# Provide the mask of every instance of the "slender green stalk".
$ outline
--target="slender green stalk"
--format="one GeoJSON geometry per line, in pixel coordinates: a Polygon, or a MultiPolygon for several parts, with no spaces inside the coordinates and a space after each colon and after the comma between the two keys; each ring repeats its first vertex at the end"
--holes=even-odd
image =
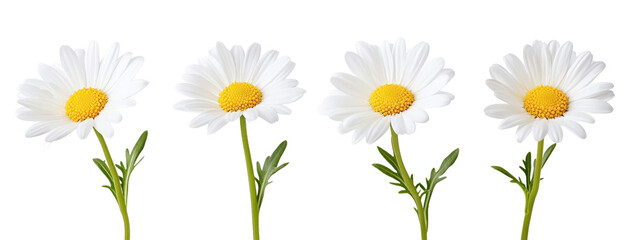
{"type": "Polygon", "coordinates": [[[116,199],[118,203],[123,219],[124,223],[125,240],[130,240],[130,227],[127,209],[118,174],[103,136],[94,128],[94,131],[102,147],[108,166],[109,170],[114,181],[113,180],[115,191],[116,199]]]}
{"type": "Polygon", "coordinates": [[[427,226],[424,209],[422,205],[421,199],[416,190],[412,180],[406,170],[401,156],[399,145],[398,136],[391,126],[392,144],[394,155],[398,164],[399,172],[406,186],[416,205],[416,209],[419,219],[421,230],[421,234],[422,240],[427,240],[427,226]]]}
{"type": "Polygon", "coordinates": [[[251,157],[248,140],[246,126],[246,120],[244,116],[241,116],[240,119],[241,132],[246,162],[251,202],[252,219],[253,231],[254,240],[259,240],[259,213],[257,199],[254,172],[251,157]]]}
{"type": "Polygon", "coordinates": [[[523,240],[528,240],[528,233],[532,214],[535,201],[539,188],[540,178],[543,160],[542,159],[543,155],[544,139],[538,142],[537,151],[537,157],[535,162],[535,166],[533,178],[533,182],[532,189],[526,201],[525,214],[521,238],[523,240]]]}

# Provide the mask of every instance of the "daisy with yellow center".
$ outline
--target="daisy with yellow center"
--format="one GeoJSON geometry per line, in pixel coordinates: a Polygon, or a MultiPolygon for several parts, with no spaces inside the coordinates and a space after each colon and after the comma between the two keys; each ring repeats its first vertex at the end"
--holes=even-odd
{"type": "Polygon", "coordinates": [[[525,172],[525,179],[516,178],[503,168],[496,166],[494,168],[509,177],[511,182],[518,184],[524,192],[526,197],[525,216],[522,232],[522,239],[527,239],[531,216],[539,185],[541,170],[556,145],[551,145],[543,154],[544,146],[544,141],[547,136],[554,142],[561,142],[563,138],[563,129],[567,129],[581,138],[586,138],[586,132],[579,122],[588,123],[594,123],[594,118],[589,114],[610,113],[613,109],[608,102],[615,96],[611,90],[614,84],[601,82],[593,83],[595,79],[605,67],[605,63],[593,61],[591,53],[585,52],[577,55],[573,50],[573,45],[569,41],[561,45],[556,41],[545,43],[538,41],[524,47],[524,62],[512,54],[505,56],[506,68],[496,64],[490,68],[492,79],[487,80],[487,85],[503,103],[488,106],[485,111],[488,116],[501,119],[500,129],[516,127],[516,141],[521,142],[530,135],[538,142],[536,159],[532,159],[530,154],[528,154],[521,169],[525,172]]]}
{"type": "Polygon", "coordinates": [[[325,99],[321,111],[332,119],[341,122],[338,129],[342,133],[353,132],[353,142],[357,143],[363,139],[372,144],[390,129],[393,148],[393,155],[380,148],[380,152],[386,161],[390,164],[390,168],[379,163],[373,166],[394,180],[393,184],[403,188],[402,193],[410,194],[416,205],[415,209],[418,213],[422,239],[426,239],[428,219],[428,209],[433,187],[444,178],[443,174],[456,161],[458,150],[453,151],[444,161],[440,168],[431,175],[424,184],[415,185],[406,170],[400,154],[398,139],[398,134],[413,134],[416,129],[416,123],[428,122],[427,108],[445,106],[455,97],[441,90],[455,74],[452,70],[443,68],[444,62],[440,57],[427,61],[429,45],[423,42],[407,51],[404,39],[392,44],[386,43],[380,46],[371,45],[366,43],[358,43],[356,52],[348,52],[345,57],[348,66],[353,74],[338,73],[333,76],[331,82],[339,91],[325,99]]]}
{"type": "Polygon", "coordinates": [[[42,79],[28,79],[19,88],[20,98],[17,102],[23,107],[18,110],[18,119],[37,122],[26,131],[26,137],[33,137],[46,134],[45,141],[50,142],[59,140],[75,130],[79,137],[84,140],[93,129],[104,151],[106,160],[94,159],[95,163],[103,174],[108,178],[110,185],[105,185],[111,192],[117,201],[125,224],[125,240],[129,239],[130,234],[129,221],[126,204],[128,195],[128,188],[129,178],[146,141],[147,131],[144,132],[132,150],[127,152],[126,160],[115,166],[108,149],[104,137],[111,137],[114,133],[112,124],[121,121],[122,117],[119,112],[120,108],[131,106],[135,104],[131,97],[146,87],[148,81],[133,79],[143,63],[143,57],[132,57],[131,53],[119,54],[119,44],[114,44],[101,59],[97,43],[92,42],[86,52],[82,49],[74,50],[67,46],[60,47],[60,56],[61,64],[52,66],[41,64],[38,69],[42,79]]]}
{"type": "Polygon", "coordinates": [[[293,69],[295,64],[286,57],[278,57],[278,51],[267,51],[261,56],[260,44],[253,44],[245,52],[241,46],[235,46],[228,50],[222,43],[217,43],[216,47],[209,52],[209,56],[200,59],[199,64],[189,66],[183,77],[186,83],[180,83],[176,89],[189,98],[179,102],[175,107],[179,110],[199,113],[196,117],[192,119],[190,126],[195,128],[207,125],[207,132],[211,134],[216,132],[228,123],[239,119],[247,168],[251,199],[253,231],[254,239],[259,239],[258,214],[266,187],[272,174],[283,168],[287,163],[279,164],[279,160],[286,146],[286,141],[280,144],[271,156],[261,166],[258,162],[256,168],[257,175],[255,177],[249,149],[246,127],[247,121],[253,121],[259,117],[270,123],[276,122],[281,114],[290,114],[291,110],[284,105],[296,101],[304,94],[304,90],[297,87],[298,81],[286,78],[293,69]]]}

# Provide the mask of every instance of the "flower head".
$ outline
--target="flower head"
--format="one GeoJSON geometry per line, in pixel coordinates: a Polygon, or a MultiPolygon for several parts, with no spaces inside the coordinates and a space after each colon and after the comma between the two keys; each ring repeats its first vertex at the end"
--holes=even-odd
{"type": "Polygon", "coordinates": [[[190,99],[180,101],[175,107],[180,110],[200,113],[189,123],[192,128],[208,125],[208,133],[211,134],[217,131],[229,122],[244,116],[249,122],[259,117],[270,123],[278,121],[278,114],[288,114],[292,111],[284,105],[295,101],[304,95],[304,90],[297,87],[299,81],[287,78],[293,69],[295,64],[286,57],[278,57],[279,53],[275,51],[268,51],[261,56],[261,48],[259,44],[250,45],[245,55],[244,49],[239,46],[234,46],[229,50],[221,43],[217,43],[216,47],[209,52],[209,56],[200,59],[199,64],[189,66],[183,76],[186,83],[180,83],[176,89],[190,99]]]}
{"type": "Polygon", "coordinates": [[[500,128],[504,129],[517,126],[516,136],[518,142],[523,141],[531,132],[535,141],[540,141],[548,135],[555,142],[560,142],[563,137],[563,127],[573,132],[581,138],[586,138],[586,133],[584,129],[578,122],[594,123],[594,119],[589,113],[610,113],[613,109],[608,102],[614,97],[614,93],[610,90],[614,84],[604,82],[592,83],[605,67],[604,63],[594,61],[590,52],[583,52],[577,56],[570,41],[561,45],[556,41],[545,43],[536,40],[532,45],[525,45],[524,50],[524,62],[512,54],[505,56],[506,68],[496,64],[490,68],[492,79],[487,80],[487,84],[494,92],[496,97],[506,103],[487,106],[485,111],[488,116],[503,119],[500,128]]]}
{"type": "Polygon", "coordinates": [[[342,133],[354,131],[353,140],[354,144],[365,138],[368,143],[373,143],[383,135],[391,125],[398,134],[410,134],[414,132],[416,127],[416,122],[423,123],[429,120],[425,108],[447,106],[454,96],[441,90],[455,74],[451,69],[444,69],[444,59],[438,58],[427,61],[430,46],[424,42],[419,43],[407,52],[404,40],[400,39],[395,44],[385,43],[381,47],[361,42],[356,45],[356,52],[347,52],[345,56],[347,64],[353,74],[341,73],[334,74],[330,82],[339,90],[324,100],[322,111],[332,119],[341,122],[338,130],[342,133]]]}
{"type": "Polygon", "coordinates": [[[130,98],[144,88],[148,81],[133,79],[145,60],[141,57],[132,57],[131,53],[119,54],[119,44],[114,44],[101,59],[97,43],[92,41],[86,53],[84,49],[73,50],[67,46],[61,46],[60,51],[61,65],[39,65],[38,70],[43,80],[35,79],[26,80],[20,87],[18,103],[23,106],[18,111],[18,119],[37,122],[26,131],[26,137],[33,137],[48,133],[44,141],[49,142],[59,140],[75,130],[80,138],[84,139],[94,127],[105,136],[110,137],[115,133],[111,124],[121,121],[122,117],[118,109],[135,105],[135,101],[130,98]]]}

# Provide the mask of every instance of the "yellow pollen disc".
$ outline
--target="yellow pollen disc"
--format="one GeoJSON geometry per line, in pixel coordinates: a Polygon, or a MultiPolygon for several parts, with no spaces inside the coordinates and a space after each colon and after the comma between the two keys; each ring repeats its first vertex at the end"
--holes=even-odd
{"type": "Polygon", "coordinates": [[[563,115],[568,109],[569,101],[567,95],[558,89],[550,86],[539,86],[529,91],[524,98],[524,108],[528,113],[537,118],[541,118],[552,119],[563,115]]]}
{"type": "Polygon", "coordinates": [[[89,87],[78,90],[68,99],[65,106],[66,114],[72,121],[76,122],[80,122],[90,118],[94,118],[99,115],[104,108],[108,100],[107,95],[101,90],[89,87]]]}
{"type": "Polygon", "coordinates": [[[402,112],[408,109],[412,104],[415,100],[413,93],[406,88],[402,86],[395,84],[386,84],[377,88],[371,95],[369,99],[369,103],[373,109],[375,111],[385,116],[397,114],[402,112]]]}
{"type": "Polygon", "coordinates": [[[220,93],[218,101],[223,110],[227,112],[243,111],[249,108],[255,107],[257,105],[262,101],[262,94],[260,90],[252,84],[244,82],[234,82],[229,85],[220,93]]]}

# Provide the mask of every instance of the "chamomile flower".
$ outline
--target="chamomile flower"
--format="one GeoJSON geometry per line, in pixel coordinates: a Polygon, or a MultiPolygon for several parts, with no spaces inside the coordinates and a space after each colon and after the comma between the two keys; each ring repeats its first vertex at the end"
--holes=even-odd
{"type": "Polygon", "coordinates": [[[291,72],[295,65],[288,57],[279,57],[278,51],[268,51],[261,56],[261,48],[259,44],[253,44],[247,50],[246,55],[242,46],[234,46],[229,50],[221,43],[217,43],[216,47],[209,52],[209,56],[200,59],[198,64],[189,66],[183,76],[186,83],[177,84],[177,90],[187,96],[189,99],[181,101],[174,106],[180,110],[200,113],[191,121],[190,126],[195,128],[208,125],[207,130],[209,134],[215,133],[229,122],[234,121],[243,116],[249,121],[255,120],[259,117],[270,123],[278,121],[278,114],[290,114],[291,110],[284,105],[295,101],[304,95],[304,90],[297,87],[299,81],[286,78],[291,72]]]}
{"type": "Polygon", "coordinates": [[[586,138],[586,132],[579,122],[592,123],[596,120],[589,114],[608,113],[613,110],[612,106],[607,102],[615,96],[612,90],[613,84],[605,82],[593,82],[606,66],[603,62],[594,61],[590,52],[583,52],[577,56],[570,41],[561,45],[556,41],[545,43],[536,40],[532,45],[525,45],[524,50],[524,62],[513,54],[505,55],[506,68],[496,64],[490,68],[492,79],[487,80],[487,85],[493,90],[496,97],[506,103],[487,106],[485,111],[488,116],[503,119],[499,127],[503,129],[517,127],[516,133],[517,141],[522,142],[531,132],[535,141],[542,141],[547,135],[555,142],[560,142],[563,137],[563,128],[567,129],[581,138],[586,138]]]}
{"type": "Polygon", "coordinates": [[[343,134],[354,130],[353,140],[354,144],[366,138],[367,143],[373,143],[383,135],[391,125],[397,134],[410,134],[416,131],[416,123],[423,123],[428,121],[429,117],[425,109],[433,107],[447,106],[454,97],[451,93],[440,91],[454,75],[452,69],[443,69],[444,61],[441,57],[427,61],[430,46],[424,42],[419,43],[414,47],[407,51],[404,40],[400,39],[395,44],[385,43],[381,47],[361,42],[356,45],[356,52],[346,52],[345,59],[352,74],[344,73],[335,73],[330,82],[339,90],[323,102],[322,111],[332,119],[340,122],[339,131],[343,134]]]}
{"type": "Polygon", "coordinates": [[[119,44],[114,44],[100,59],[98,46],[96,42],[92,42],[87,51],[80,49],[74,51],[68,46],[61,46],[60,51],[61,65],[39,65],[38,71],[42,79],[28,79],[20,86],[18,103],[23,106],[18,111],[18,119],[37,122],[26,131],[27,138],[47,134],[45,141],[50,142],[59,140],[75,130],[80,138],[85,139],[93,127],[104,136],[111,137],[114,132],[112,124],[119,122],[123,119],[118,109],[135,105],[135,101],[130,98],[144,88],[149,83],[144,80],[133,79],[145,60],[141,57],[133,57],[131,53],[119,54],[119,44]]]}

